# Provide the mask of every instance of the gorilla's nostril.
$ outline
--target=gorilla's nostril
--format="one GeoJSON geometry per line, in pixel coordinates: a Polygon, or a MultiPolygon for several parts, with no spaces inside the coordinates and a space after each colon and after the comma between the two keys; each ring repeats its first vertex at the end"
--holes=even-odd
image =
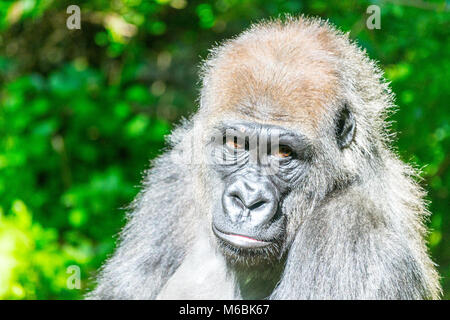
{"type": "Polygon", "coordinates": [[[266,204],[266,201],[259,201],[255,203],[248,207],[249,210],[251,211],[256,209],[266,204]]]}
{"type": "Polygon", "coordinates": [[[243,205],[243,202],[240,196],[239,198],[239,195],[235,194],[230,194],[229,197],[235,202],[243,205]]]}
{"type": "Polygon", "coordinates": [[[240,177],[240,179],[231,182],[224,193],[223,192],[222,202],[224,213],[234,223],[245,223],[251,227],[256,227],[267,223],[275,214],[278,206],[277,193],[272,184],[267,181],[260,182],[258,186],[251,181],[247,181],[244,177],[240,177]]]}

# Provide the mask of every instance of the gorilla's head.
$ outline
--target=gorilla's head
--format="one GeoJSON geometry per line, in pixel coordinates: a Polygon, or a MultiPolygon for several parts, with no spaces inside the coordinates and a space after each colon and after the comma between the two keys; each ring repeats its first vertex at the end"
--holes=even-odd
{"type": "Polygon", "coordinates": [[[387,102],[376,100],[386,96],[383,82],[361,78],[363,74],[378,75],[376,67],[368,63],[361,66],[364,55],[342,34],[330,27],[306,21],[302,23],[281,23],[255,25],[251,30],[215,49],[204,67],[201,106],[196,123],[207,124],[201,130],[207,137],[203,141],[208,159],[200,189],[201,197],[211,199],[212,230],[221,249],[234,260],[256,263],[262,260],[280,259],[289,246],[303,218],[317,207],[326,196],[357,179],[358,171],[367,160],[365,150],[357,145],[371,145],[374,151],[382,140],[377,111],[377,104],[386,106],[387,102]],[[356,130],[358,121],[364,121],[365,130],[356,130]],[[372,103],[369,111],[357,111],[372,103]],[[370,101],[364,101],[364,96],[371,96],[370,101]],[[366,84],[358,88],[358,83],[366,84]]]}
{"type": "Polygon", "coordinates": [[[253,261],[263,259],[279,257],[285,241],[286,226],[288,217],[285,202],[286,197],[306,179],[307,168],[313,154],[312,146],[306,137],[293,130],[275,125],[253,122],[228,122],[216,129],[223,134],[217,135],[212,139],[210,153],[213,158],[211,167],[219,177],[221,182],[220,189],[220,198],[214,199],[212,229],[223,249],[232,256],[246,257],[253,261]]]}

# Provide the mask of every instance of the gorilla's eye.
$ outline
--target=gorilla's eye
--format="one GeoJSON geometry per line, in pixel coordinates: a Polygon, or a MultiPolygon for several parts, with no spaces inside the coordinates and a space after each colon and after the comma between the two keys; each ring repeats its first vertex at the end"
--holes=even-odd
{"type": "Polygon", "coordinates": [[[241,142],[239,141],[238,143],[237,137],[232,138],[234,139],[228,139],[226,140],[226,144],[229,148],[234,149],[244,149],[245,145],[241,142]]]}
{"type": "Polygon", "coordinates": [[[292,149],[289,147],[284,145],[280,145],[277,152],[275,152],[274,156],[281,158],[286,158],[290,157],[293,153],[292,149]]]}

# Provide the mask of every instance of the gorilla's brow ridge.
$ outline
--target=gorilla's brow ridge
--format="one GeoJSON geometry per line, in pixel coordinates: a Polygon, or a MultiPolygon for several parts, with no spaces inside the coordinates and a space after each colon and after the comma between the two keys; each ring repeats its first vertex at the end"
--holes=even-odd
{"type": "Polygon", "coordinates": [[[278,134],[280,144],[286,144],[296,150],[303,150],[311,148],[311,142],[309,138],[305,135],[301,133],[293,131],[277,125],[267,124],[254,123],[240,122],[231,122],[229,123],[221,123],[214,128],[220,131],[224,135],[230,131],[234,131],[237,133],[242,133],[246,135],[252,136],[256,134],[259,135],[262,131],[266,131],[271,136],[274,131],[278,134]]]}

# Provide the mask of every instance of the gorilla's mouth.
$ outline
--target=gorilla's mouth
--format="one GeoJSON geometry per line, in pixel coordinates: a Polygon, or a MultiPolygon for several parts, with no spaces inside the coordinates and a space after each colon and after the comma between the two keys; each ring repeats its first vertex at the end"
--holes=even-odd
{"type": "Polygon", "coordinates": [[[249,236],[245,235],[236,234],[223,232],[216,228],[213,223],[212,227],[214,234],[220,239],[236,247],[245,249],[249,249],[260,248],[265,247],[271,244],[272,242],[260,240],[255,239],[249,236]]]}

